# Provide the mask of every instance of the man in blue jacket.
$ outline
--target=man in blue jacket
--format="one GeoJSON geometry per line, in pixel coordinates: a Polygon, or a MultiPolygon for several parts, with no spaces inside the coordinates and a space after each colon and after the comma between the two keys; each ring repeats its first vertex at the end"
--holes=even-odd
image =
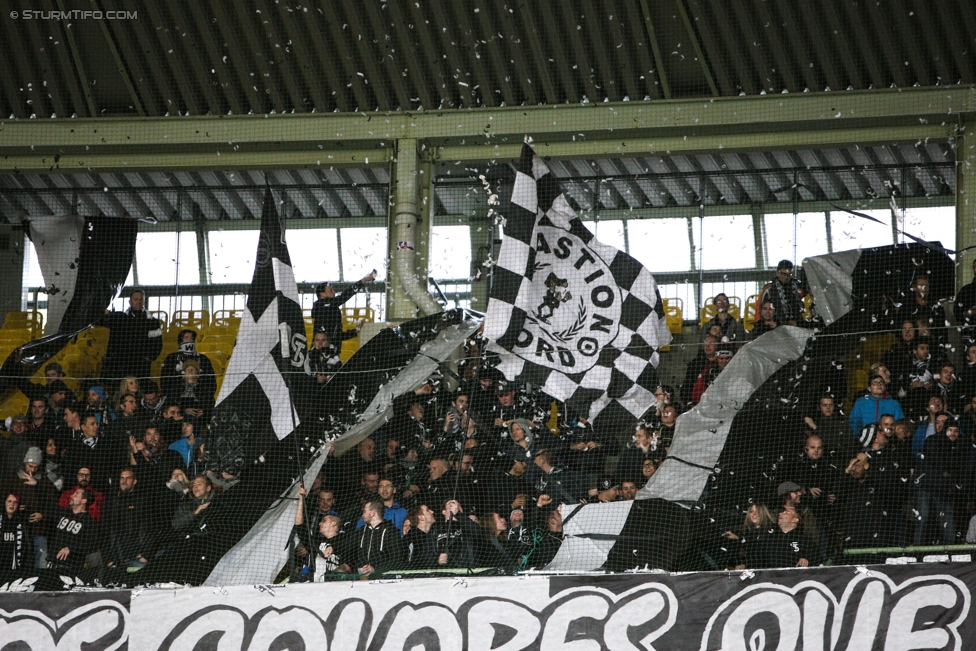
{"type": "Polygon", "coordinates": [[[877,423],[883,414],[892,414],[896,421],[905,417],[900,403],[888,394],[886,381],[879,375],[874,374],[870,379],[868,385],[868,395],[862,396],[855,401],[852,407],[848,422],[853,436],[857,438],[863,427],[871,423],[877,423]]]}

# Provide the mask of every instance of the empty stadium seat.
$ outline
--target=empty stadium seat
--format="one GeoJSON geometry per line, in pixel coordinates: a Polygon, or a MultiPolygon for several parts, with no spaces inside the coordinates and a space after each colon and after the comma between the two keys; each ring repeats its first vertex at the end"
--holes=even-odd
{"type": "Polygon", "coordinates": [[[43,334],[43,316],[40,312],[34,311],[14,311],[6,314],[1,330],[5,331],[10,330],[28,330],[31,334],[31,338],[37,338],[43,334]]]}
{"type": "Polygon", "coordinates": [[[683,301],[679,298],[663,298],[663,300],[668,328],[672,334],[680,334],[683,326],[683,301]]]}
{"type": "Polygon", "coordinates": [[[206,333],[209,327],[211,319],[209,311],[205,310],[178,310],[174,312],[173,318],[170,324],[170,330],[177,332],[182,329],[190,328],[196,330],[199,336],[206,333]]]}
{"type": "Polygon", "coordinates": [[[244,309],[234,309],[230,310],[218,310],[214,312],[210,326],[211,330],[217,329],[220,330],[231,330],[235,332],[239,327],[244,313],[244,309]]]}

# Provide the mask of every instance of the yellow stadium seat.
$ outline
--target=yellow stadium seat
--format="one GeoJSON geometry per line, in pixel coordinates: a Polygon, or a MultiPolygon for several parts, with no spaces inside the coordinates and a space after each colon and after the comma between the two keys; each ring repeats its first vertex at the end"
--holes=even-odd
{"type": "Polygon", "coordinates": [[[212,321],[210,325],[211,329],[229,329],[235,331],[239,328],[240,323],[244,313],[244,309],[235,309],[231,310],[218,310],[214,312],[212,321]]]}
{"type": "Polygon", "coordinates": [[[4,346],[9,345],[16,347],[30,341],[34,338],[34,332],[28,329],[9,329],[5,328],[0,330],[0,341],[4,346]]]}
{"type": "Polygon", "coordinates": [[[206,334],[211,320],[209,311],[205,310],[179,310],[174,313],[172,321],[170,324],[170,330],[178,332],[183,329],[193,329],[197,331],[198,335],[206,334]]]}
{"type": "Polygon", "coordinates": [[[43,333],[43,315],[39,312],[33,311],[29,312],[21,311],[17,311],[7,313],[1,330],[27,330],[31,332],[33,338],[40,337],[43,333]]]}
{"type": "Polygon", "coordinates": [[[680,334],[683,326],[683,301],[679,298],[664,298],[663,300],[668,328],[672,334],[680,334]]]}
{"type": "Polygon", "coordinates": [[[806,294],[803,298],[803,317],[805,320],[809,320],[813,318],[812,309],[813,299],[811,294],[806,294]]]}
{"type": "Polygon", "coordinates": [[[230,336],[226,336],[218,337],[210,336],[204,341],[200,342],[197,346],[197,350],[201,353],[209,357],[213,354],[219,354],[229,358],[232,353],[236,341],[236,337],[230,336]]]}
{"type": "MultiPolygon", "coordinates": [[[[699,327],[703,327],[706,322],[714,317],[717,313],[714,303],[714,296],[706,299],[704,306],[700,310],[699,327]]],[[[730,304],[729,309],[729,313],[735,320],[741,320],[741,299],[734,296],[728,296],[730,304]]]]}
{"type": "Polygon", "coordinates": [[[748,297],[746,301],[745,313],[743,320],[743,327],[747,332],[751,332],[754,327],[758,308],[757,304],[759,299],[759,294],[755,294],[748,297]]]}

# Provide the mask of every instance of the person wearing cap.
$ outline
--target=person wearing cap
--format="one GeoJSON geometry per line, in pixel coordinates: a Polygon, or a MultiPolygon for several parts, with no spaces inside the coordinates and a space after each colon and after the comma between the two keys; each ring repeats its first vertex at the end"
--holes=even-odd
{"type": "Polygon", "coordinates": [[[189,360],[194,360],[198,366],[198,382],[201,395],[214,397],[216,393],[216,374],[211,360],[204,354],[197,351],[196,346],[198,335],[194,329],[182,329],[177,336],[178,350],[166,356],[160,371],[160,383],[163,396],[178,397],[183,387],[184,375],[184,363],[189,360]]]}
{"type": "MultiPolygon", "coordinates": [[[[75,397],[63,380],[64,372],[60,364],[52,362],[45,365],[45,378],[43,383],[32,382],[28,376],[16,376],[9,379],[11,385],[19,390],[33,403],[34,400],[42,400],[48,404],[56,421],[60,416],[60,409],[67,398],[73,401],[75,397]]],[[[23,349],[16,349],[15,358],[18,362],[23,354],[23,349]]]]}
{"type": "Polygon", "coordinates": [[[4,462],[0,471],[5,475],[13,471],[30,447],[39,447],[42,443],[34,439],[33,432],[28,432],[26,416],[17,415],[9,419],[9,424],[6,428],[9,432],[9,436],[0,436],[0,458],[4,462]]]}
{"type": "Polygon", "coordinates": [[[870,423],[877,423],[882,415],[886,413],[893,415],[896,420],[905,417],[900,402],[887,393],[887,384],[881,374],[873,374],[869,380],[868,387],[869,394],[859,397],[853,404],[848,422],[852,436],[857,438],[864,426],[870,423]]]}
{"type": "MultiPolygon", "coordinates": [[[[759,302],[761,306],[768,301],[772,303],[779,323],[796,326],[803,321],[803,297],[804,293],[798,280],[793,277],[794,265],[792,261],[785,259],[778,263],[775,278],[761,289],[759,302]]],[[[760,314],[760,318],[765,319],[760,314]]]]}
{"type": "Polygon", "coordinates": [[[591,484],[587,491],[586,502],[590,504],[602,503],[618,501],[621,499],[620,482],[612,477],[604,477],[591,484]]]}
{"type": "Polygon", "coordinates": [[[361,324],[355,329],[343,332],[341,306],[349,300],[357,293],[364,289],[365,283],[372,282],[375,278],[375,272],[372,272],[337,295],[330,283],[322,283],[315,288],[319,299],[313,304],[312,313],[314,333],[321,332],[326,335],[328,344],[340,349],[342,341],[357,336],[361,324]]]}
{"type": "Polygon", "coordinates": [[[151,377],[152,364],[162,352],[162,323],[145,310],[145,294],[143,290],[135,289],[129,294],[129,307],[123,312],[106,310],[105,316],[97,323],[109,329],[109,339],[102,367],[101,378],[106,379],[118,380],[130,375],[140,379],[151,377]]]}
{"type": "Polygon", "coordinates": [[[579,416],[568,423],[564,423],[559,432],[559,442],[563,447],[559,452],[568,472],[572,473],[586,484],[600,476],[603,471],[606,457],[618,455],[619,445],[615,436],[597,432],[585,417],[579,416]]]}
{"type": "Polygon", "coordinates": [[[528,421],[533,431],[540,428],[541,424],[547,420],[548,415],[527,391],[517,389],[516,384],[506,381],[500,381],[496,388],[496,400],[487,414],[478,414],[485,417],[481,421],[489,423],[495,427],[496,433],[502,434],[504,428],[508,428],[513,421],[520,418],[528,421]]]}
{"type": "Polygon", "coordinates": [[[34,550],[34,567],[46,567],[47,539],[52,529],[52,519],[57,507],[56,503],[57,499],[54,488],[49,481],[45,480],[42,467],[43,457],[41,449],[37,447],[31,447],[26,451],[18,468],[0,483],[0,491],[5,494],[14,493],[19,496],[20,510],[27,515],[28,529],[34,550]]]}
{"type": "Polygon", "coordinates": [[[466,382],[465,389],[469,398],[469,409],[479,416],[486,416],[491,410],[497,399],[497,393],[496,388],[500,382],[504,380],[504,376],[495,368],[483,366],[477,371],[477,380],[466,382]]]}
{"type": "Polygon", "coordinates": [[[87,403],[85,409],[85,415],[92,415],[96,417],[100,426],[106,426],[116,418],[115,412],[107,402],[107,392],[103,387],[96,385],[90,388],[87,393],[87,403]]]}

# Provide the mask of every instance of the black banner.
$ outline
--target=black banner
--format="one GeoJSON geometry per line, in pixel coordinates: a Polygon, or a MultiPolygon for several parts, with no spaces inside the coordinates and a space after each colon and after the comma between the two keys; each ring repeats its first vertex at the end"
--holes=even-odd
{"type": "Polygon", "coordinates": [[[0,594],[0,642],[5,648],[32,649],[74,648],[221,651],[237,650],[308,649],[363,651],[536,651],[859,651],[962,650],[974,648],[976,624],[970,611],[976,571],[970,563],[951,563],[684,574],[627,574],[547,577],[451,578],[319,584],[140,590],[123,592],[0,594]]]}

